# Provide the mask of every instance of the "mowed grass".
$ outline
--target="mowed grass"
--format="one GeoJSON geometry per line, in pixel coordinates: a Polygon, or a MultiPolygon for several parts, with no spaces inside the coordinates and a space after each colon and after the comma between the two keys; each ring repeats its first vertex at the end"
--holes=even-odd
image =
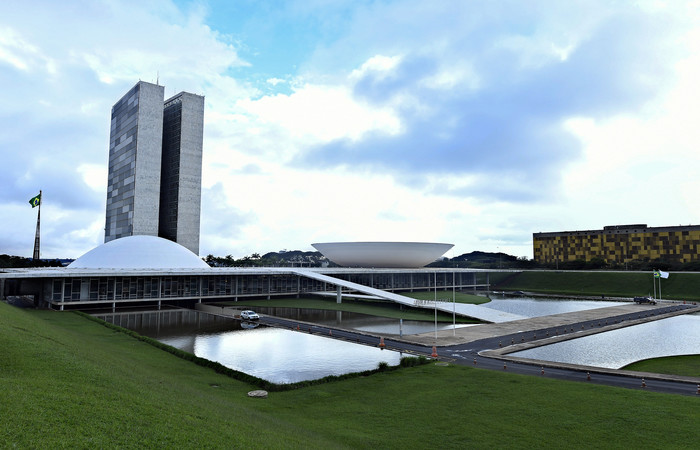
{"type": "MultiPolygon", "coordinates": [[[[276,307],[344,311],[398,319],[425,321],[434,321],[434,313],[432,309],[412,308],[388,301],[344,298],[341,304],[337,303],[335,298],[322,298],[276,298],[260,300],[242,299],[237,302],[224,302],[220,304],[241,307],[248,307],[252,309],[263,307],[276,307]]],[[[455,297],[456,303],[484,303],[491,300],[486,297],[456,292],[455,297]]],[[[435,292],[413,292],[400,294],[413,298],[424,300],[434,300],[435,292]]],[[[452,314],[438,312],[438,322],[452,322],[452,314]]],[[[438,299],[452,299],[452,291],[437,291],[438,299]]],[[[455,321],[462,323],[481,323],[477,320],[458,316],[455,321]]]]}
{"type": "MultiPolygon", "coordinates": [[[[434,300],[436,296],[440,300],[451,302],[453,297],[453,293],[452,290],[438,290],[437,292],[433,291],[402,292],[399,294],[412,298],[424,300],[434,300]]],[[[488,297],[459,292],[455,292],[454,295],[456,303],[482,304],[491,301],[488,297]]]]}
{"type": "Polygon", "coordinates": [[[679,356],[673,356],[649,359],[635,362],[623,367],[623,369],[630,370],[656,373],[669,374],[696,377],[700,378],[700,355],[683,355],[679,356]]]}
{"type": "MultiPolygon", "coordinates": [[[[582,295],[628,297],[654,295],[653,278],[652,273],[599,272],[583,272],[569,271],[565,272],[547,271],[528,271],[513,274],[492,285],[492,289],[518,290],[566,295],[582,295]]],[[[672,273],[669,278],[661,280],[661,292],[663,299],[700,300],[700,273],[672,273]]]]}
{"type": "Polygon", "coordinates": [[[105,448],[122,447],[157,448],[509,448],[696,448],[699,398],[560,381],[457,366],[420,366],[291,391],[271,393],[268,399],[251,399],[245,395],[252,387],[181,359],[72,313],[20,310],[0,302],[0,441],[3,447],[36,448],[105,448]]]}

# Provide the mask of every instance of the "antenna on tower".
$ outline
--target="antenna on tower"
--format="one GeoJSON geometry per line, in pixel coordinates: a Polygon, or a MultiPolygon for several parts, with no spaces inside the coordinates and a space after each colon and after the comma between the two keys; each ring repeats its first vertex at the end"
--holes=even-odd
{"type": "Polygon", "coordinates": [[[159,85],[159,73],[157,70],[157,78],[156,85],[159,85]]]}

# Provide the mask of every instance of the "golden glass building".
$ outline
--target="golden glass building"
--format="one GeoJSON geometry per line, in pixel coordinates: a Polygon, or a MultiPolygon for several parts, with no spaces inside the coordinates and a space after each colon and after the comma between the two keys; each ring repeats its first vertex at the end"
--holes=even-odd
{"type": "Polygon", "coordinates": [[[624,263],[636,260],[653,260],[660,259],[667,262],[684,263],[700,260],[700,225],[660,227],[649,227],[645,224],[605,226],[603,230],[597,230],[533,233],[533,248],[534,260],[539,263],[554,263],[580,260],[589,261],[597,257],[608,263],[624,263]]]}

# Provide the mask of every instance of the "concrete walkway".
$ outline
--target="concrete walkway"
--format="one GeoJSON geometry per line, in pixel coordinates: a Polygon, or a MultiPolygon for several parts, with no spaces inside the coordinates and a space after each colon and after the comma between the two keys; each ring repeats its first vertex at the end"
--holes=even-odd
{"type": "MultiPolygon", "coordinates": [[[[560,328],[561,340],[577,338],[586,335],[660,319],[695,312],[700,312],[700,306],[695,306],[693,310],[688,304],[674,312],[670,312],[659,315],[650,315],[635,320],[622,323],[613,323],[612,318],[617,316],[649,313],[669,306],[668,304],[650,305],[640,305],[633,303],[616,306],[523,319],[501,323],[485,324],[459,328],[455,330],[449,329],[438,331],[436,341],[434,332],[406,336],[402,339],[415,344],[446,346],[463,344],[484,339],[554,328],[560,328]],[[572,331],[570,326],[576,323],[597,321],[601,324],[596,328],[581,329],[580,325],[572,331]]],[[[509,341],[503,342],[503,346],[510,345],[509,341]]],[[[537,339],[549,337],[542,334],[537,339]]],[[[556,338],[553,332],[551,338],[556,338]]]]}

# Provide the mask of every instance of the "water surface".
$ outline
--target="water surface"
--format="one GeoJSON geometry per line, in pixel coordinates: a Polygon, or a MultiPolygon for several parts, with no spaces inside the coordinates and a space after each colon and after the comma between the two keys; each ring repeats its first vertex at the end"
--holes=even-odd
{"type": "Polygon", "coordinates": [[[524,297],[513,297],[515,298],[494,299],[490,302],[480,305],[486,307],[527,317],[537,317],[556,314],[579,311],[594,309],[612,306],[618,306],[624,303],[610,301],[574,300],[562,298],[555,298],[539,299],[524,297]]]}
{"type": "Polygon", "coordinates": [[[617,369],[636,361],[666,356],[700,354],[700,315],[694,314],[673,317],[597,334],[510,354],[514,356],[551,361],[617,369]]]}
{"type": "MultiPolygon", "coordinates": [[[[292,308],[284,307],[260,307],[255,310],[260,313],[327,326],[380,334],[409,335],[435,331],[435,325],[433,321],[402,320],[391,318],[379,317],[360,313],[328,310],[292,308]]],[[[438,321],[437,330],[452,329],[454,325],[438,321]]],[[[467,326],[472,326],[472,324],[456,324],[456,328],[467,326]]]]}
{"type": "Polygon", "coordinates": [[[381,361],[396,366],[400,361],[401,353],[347,342],[301,332],[273,328],[188,310],[109,314],[98,315],[103,319],[209,360],[218,362],[227,367],[276,383],[289,383],[322,378],[329,375],[338,375],[375,369],[381,361]]]}

